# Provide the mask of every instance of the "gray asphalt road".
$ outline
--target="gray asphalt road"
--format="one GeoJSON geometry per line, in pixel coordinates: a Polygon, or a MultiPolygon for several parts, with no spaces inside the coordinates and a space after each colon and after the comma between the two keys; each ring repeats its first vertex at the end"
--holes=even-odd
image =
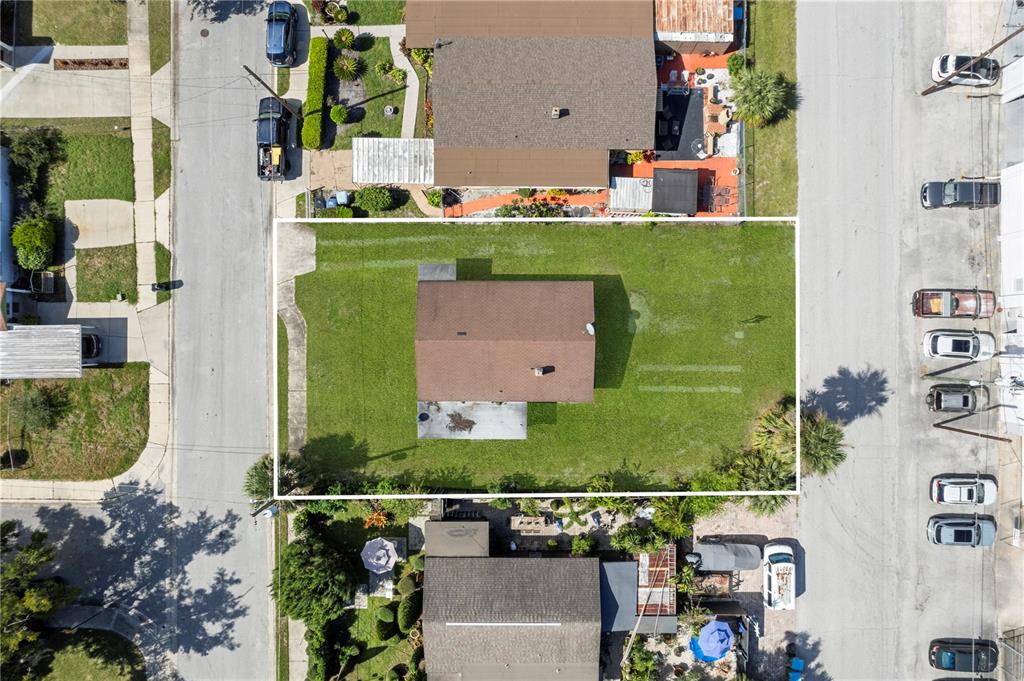
{"type": "Polygon", "coordinates": [[[180,506],[183,521],[234,511],[245,519],[235,527],[232,548],[220,554],[198,553],[181,565],[193,583],[229,580],[234,612],[232,634],[216,647],[204,651],[178,650],[177,665],[183,679],[252,680],[271,678],[273,666],[269,595],[271,535],[266,521],[255,524],[247,517],[248,505],[240,490],[244,472],[269,446],[267,251],[270,220],[270,188],[256,179],[253,117],[261,94],[243,75],[243,62],[267,78],[271,72],[263,53],[264,33],[262,3],[194,3],[210,13],[181,11],[177,32],[177,132],[174,219],[175,278],[184,284],[175,294],[174,345],[174,409],[176,465],[175,502],[180,506]]]}
{"type": "MultiPolygon", "coordinates": [[[[801,245],[802,391],[817,390],[811,400],[847,421],[851,455],[832,480],[806,480],[800,504],[799,538],[806,555],[806,587],[798,602],[797,621],[819,679],[932,679],[925,648],[935,636],[995,637],[994,550],[939,547],[925,542],[927,518],[945,509],[929,502],[926,489],[932,476],[947,472],[996,472],[997,448],[991,441],[935,430],[922,399],[932,381],[921,374],[951,367],[955,361],[924,361],[921,334],[932,328],[971,328],[971,322],[923,323],[910,315],[911,292],[923,286],[990,287],[996,279],[998,253],[994,248],[995,212],[923,211],[917,191],[923,181],[996,171],[997,165],[989,139],[993,104],[955,89],[922,98],[932,58],[949,47],[982,49],[996,23],[980,16],[952,21],[953,8],[943,3],[800,2],[798,8],[799,137],[801,245]]],[[[993,374],[992,362],[952,371],[947,377],[986,378],[993,374]]],[[[973,421],[971,428],[994,429],[994,419],[973,421]]]]}

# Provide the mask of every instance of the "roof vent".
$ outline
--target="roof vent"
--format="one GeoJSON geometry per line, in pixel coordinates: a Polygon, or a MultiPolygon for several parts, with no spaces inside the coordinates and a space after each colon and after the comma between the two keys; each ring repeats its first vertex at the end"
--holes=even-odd
{"type": "Polygon", "coordinates": [[[552,365],[548,365],[541,367],[533,367],[532,369],[536,377],[540,377],[554,372],[556,368],[552,365]]]}
{"type": "Polygon", "coordinates": [[[551,118],[556,120],[563,116],[568,114],[568,110],[560,107],[553,107],[551,110],[551,118]]]}
{"type": "Polygon", "coordinates": [[[595,335],[595,328],[593,324],[594,323],[587,323],[585,326],[586,331],[588,335],[593,336],[595,335]]]}

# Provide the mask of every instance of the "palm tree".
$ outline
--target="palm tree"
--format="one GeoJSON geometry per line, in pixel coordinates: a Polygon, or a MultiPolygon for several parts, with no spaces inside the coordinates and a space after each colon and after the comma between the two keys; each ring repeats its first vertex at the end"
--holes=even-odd
{"type": "MultiPolygon", "coordinates": [[[[312,484],[314,476],[304,459],[285,453],[280,454],[278,489],[279,495],[285,496],[304,493],[312,484]]],[[[270,454],[265,454],[247,470],[243,484],[243,491],[249,498],[261,503],[273,497],[273,480],[274,468],[273,459],[270,454]]],[[[278,504],[284,511],[294,507],[292,502],[279,500],[278,504]]]]}
{"type": "MultiPolygon", "coordinates": [[[[795,470],[792,461],[787,461],[775,453],[750,449],[737,459],[734,466],[739,479],[740,489],[755,491],[783,491],[792,489],[795,483],[795,470]]],[[[786,506],[792,498],[788,495],[777,495],[762,495],[748,497],[748,504],[752,511],[759,515],[772,515],[786,506]]]]}
{"type": "Polygon", "coordinates": [[[762,127],[772,122],[785,107],[786,85],[780,76],[771,74],[764,70],[756,69],[746,69],[733,78],[735,117],[754,127],[762,127]]]}
{"type": "Polygon", "coordinates": [[[335,75],[341,80],[346,81],[350,81],[354,80],[361,75],[364,69],[364,64],[361,58],[347,55],[344,55],[337,58],[334,63],[333,67],[335,75]]]}
{"type": "Polygon", "coordinates": [[[801,468],[803,473],[825,476],[833,472],[846,458],[844,435],[842,428],[838,423],[830,419],[822,411],[816,411],[801,415],[801,468]]]}
{"type": "Polygon", "coordinates": [[[795,462],[796,444],[795,414],[792,405],[784,401],[767,410],[757,417],[752,438],[752,449],[776,455],[786,462],[795,462]]]}

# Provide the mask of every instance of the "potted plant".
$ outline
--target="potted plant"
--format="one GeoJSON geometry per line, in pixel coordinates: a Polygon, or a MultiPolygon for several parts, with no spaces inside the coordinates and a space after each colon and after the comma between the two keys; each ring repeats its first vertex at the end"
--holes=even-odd
{"type": "Polygon", "coordinates": [[[706,71],[703,67],[699,67],[695,69],[695,74],[699,76],[704,75],[706,71]]]}
{"type": "Polygon", "coordinates": [[[326,4],[324,12],[324,18],[327,23],[335,23],[335,16],[340,7],[339,3],[333,0],[329,0],[326,4]]]}

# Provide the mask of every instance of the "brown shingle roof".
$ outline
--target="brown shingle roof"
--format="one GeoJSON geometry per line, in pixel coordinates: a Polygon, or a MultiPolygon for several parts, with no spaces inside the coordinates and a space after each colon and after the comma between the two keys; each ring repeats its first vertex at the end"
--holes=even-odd
{"type": "Polygon", "coordinates": [[[604,187],[608,185],[609,169],[609,149],[540,149],[530,148],[502,149],[471,147],[435,147],[434,154],[435,172],[434,181],[439,186],[586,187],[604,187]]]}
{"type": "Polygon", "coordinates": [[[587,332],[586,325],[594,321],[593,281],[423,281],[418,285],[416,334],[417,396],[418,400],[465,401],[586,402],[593,401],[595,337],[587,332]],[[537,377],[535,367],[555,367],[553,371],[537,377]]]}
{"type": "Polygon", "coordinates": [[[411,48],[431,48],[436,41],[460,37],[600,37],[627,36],[651,39],[653,23],[653,3],[647,0],[408,0],[406,4],[406,45],[411,48]]]}

